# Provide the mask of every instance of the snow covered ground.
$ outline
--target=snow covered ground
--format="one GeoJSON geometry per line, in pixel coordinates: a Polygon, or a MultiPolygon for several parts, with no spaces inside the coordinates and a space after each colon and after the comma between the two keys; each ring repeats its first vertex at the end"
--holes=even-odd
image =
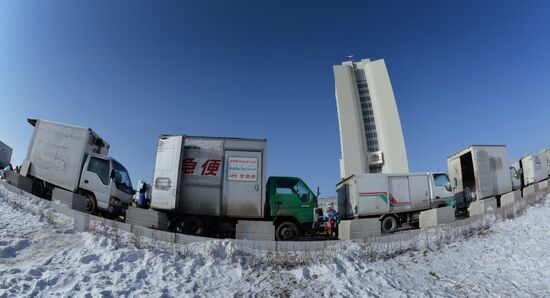
{"type": "Polygon", "coordinates": [[[360,252],[361,246],[347,243],[338,252],[301,265],[269,262],[264,258],[242,256],[234,244],[226,240],[217,240],[184,246],[141,239],[131,234],[97,224],[90,233],[76,233],[71,231],[70,219],[54,212],[38,200],[14,194],[0,184],[0,297],[23,296],[47,296],[59,294],[63,296],[235,296],[386,296],[390,297],[409,296],[550,296],[550,255],[547,250],[550,245],[550,196],[540,205],[528,208],[523,216],[493,224],[490,229],[450,244],[443,244],[439,250],[418,249],[409,251],[396,257],[372,262],[367,254],[360,252]]]}

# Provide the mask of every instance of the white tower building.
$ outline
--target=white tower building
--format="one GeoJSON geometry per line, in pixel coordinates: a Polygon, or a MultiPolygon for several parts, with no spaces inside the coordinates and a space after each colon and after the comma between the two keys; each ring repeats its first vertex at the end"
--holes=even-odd
{"type": "Polygon", "coordinates": [[[341,177],[345,178],[358,173],[405,173],[409,172],[405,145],[399,116],[391,84],[385,63],[383,59],[379,60],[362,59],[360,62],[346,61],[339,65],[334,65],[335,89],[339,123],[342,156],[340,162],[341,177]]]}

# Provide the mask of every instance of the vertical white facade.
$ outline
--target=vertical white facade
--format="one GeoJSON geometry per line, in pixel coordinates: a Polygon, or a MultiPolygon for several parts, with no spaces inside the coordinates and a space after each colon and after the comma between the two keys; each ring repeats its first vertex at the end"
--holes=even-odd
{"type": "Polygon", "coordinates": [[[391,84],[384,60],[369,61],[371,59],[363,59],[359,62],[346,61],[339,65],[334,65],[335,87],[340,132],[341,150],[340,169],[342,179],[358,173],[408,173],[408,164],[401,124],[391,84]]]}

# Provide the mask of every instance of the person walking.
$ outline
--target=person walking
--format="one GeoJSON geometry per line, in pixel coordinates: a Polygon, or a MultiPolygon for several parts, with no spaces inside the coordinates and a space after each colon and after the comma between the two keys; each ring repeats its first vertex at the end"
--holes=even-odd
{"type": "Polygon", "coordinates": [[[147,195],[147,183],[143,182],[139,191],[137,203],[139,208],[148,209],[149,207],[147,195]]]}

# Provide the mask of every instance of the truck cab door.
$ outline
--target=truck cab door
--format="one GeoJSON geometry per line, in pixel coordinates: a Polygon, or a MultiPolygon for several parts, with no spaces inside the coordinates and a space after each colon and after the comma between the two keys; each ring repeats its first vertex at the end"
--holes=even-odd
{"type": "Polygon", "coordinates": [[[97,202],[99,208],[102,209],[107,210],[109,206],[109,201],[111,190],[111,181],[110,177],[111,169],[110,160],[102,158],[98,156],[90,155],[85,162],[80,181],[80,188],[87,190],[93,193],[97,202]]]}
{"type": "Polygon", "coordinates": [[[294,178],[286,178],[279,177],[275,183],[274,191],[271,214],[273,216],[288,216],[296,218],[300,223],[309,222],[313,222],[313,209],[316,205],[314,197],[310,190],[300,179],[294,178]]]}

